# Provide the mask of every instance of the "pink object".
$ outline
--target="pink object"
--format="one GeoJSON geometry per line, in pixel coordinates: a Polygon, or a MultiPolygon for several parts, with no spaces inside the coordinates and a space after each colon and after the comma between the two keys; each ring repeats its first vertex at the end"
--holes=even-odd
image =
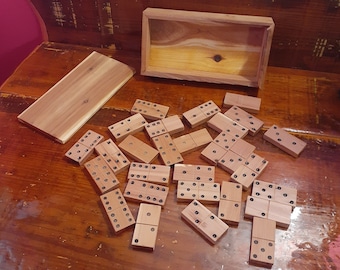
{"type": "Polygon", "coordinates": [[[45,26],[37,11],[29,0],[0,0],[0,85],[11,75],[19,64],[39,45],[45,40],[47,40],[47,35],[45,26]]]}

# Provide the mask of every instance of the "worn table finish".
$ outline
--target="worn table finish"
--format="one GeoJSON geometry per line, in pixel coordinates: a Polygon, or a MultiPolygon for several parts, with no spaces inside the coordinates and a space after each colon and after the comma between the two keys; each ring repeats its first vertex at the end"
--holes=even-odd
{"type": "MultiPolygon", "coordinates": [[[[180,214],[187,203],[176,203],[175,184],[170,184],[170,192],[162,213],[155,252],[146,252],[132,249],[130,243],[133,231],[132,227],[116,236],[100,204],[98,192],[83,168],[64,157],[65,153],[86,130],[91,129],[109,138],[108,126],[130,115],[129,111],[136,98],[170,106],[169,115],[179,114],[210,99],[220,106],[226,91],[262,97],[261,111],[257,116],[266,124],[256,137],[247,136],[246,140],[257,147],[256,152],[270,162],[260,179],[297,188],[298,194],[297,206],[292,214],[292,223],[287,230],[276,229],[275,269],[335,269],[340,266],[340,220],[338,210],[340,206],[340,108],[340,75],[269,67],[264,88],[259,90],[240,87],[145,77],[139,75],[140,59],[136,53],[101,49],[97,50],[135,68],[137,74],[63,146],[44,135],[18,122],[17,116],[90,53],[94,48],[49,44],[43,45],[29,57],[0,89],[0,227],[0,269],[145,269],[146,264],[149,269],[243,269],[248,267],[251,227],[251,221],[242,219],[238,227],[231,227],[225,236],[213,247],[181,219],[180,214]],[[263,134],[273,123],[287,129],[309,144],[299,158],[293,158],[262,139],[263,134]]],[[[206,164],[199,156],[199,150],[183,156],[186,164],[206,164]]],[[[228,180],[231,175],[217,168],[216,181],[228,180]]],[[[126,171],[118,175],[123,191],[126,181],[126,171]]],[[[137,216],[138,204],[129,202],[132,213],[137,216]]],[[[148,143],[146,133],[137,133],[138,138],[148,143]]],[[[209,209],[217,214],[217,206],[211,205],[209,209]]],[[[250,192],[243,192],[243,202],[250,192]]],[[[214,137],[218,134],[209,129],[210,134],[214,137]]],[[[187,127],[184,133],[192,130],[187,127]]]]}

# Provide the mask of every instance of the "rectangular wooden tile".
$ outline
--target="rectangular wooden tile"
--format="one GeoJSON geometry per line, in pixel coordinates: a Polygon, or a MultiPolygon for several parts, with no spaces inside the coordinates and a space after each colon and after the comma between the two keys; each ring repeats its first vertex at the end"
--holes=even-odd
{"type": "Polygon", "coordinates": [[[229,108],[233,106],[237,106],[246,111],[250,113],[254,113],[255,114],[259,112],[261,103],[261,98],[243,95],[227,92],[225,95],[223,103],[223,107],[228,108],[229,108]]]}
{"type": "Polygon", "coordinates": [[[133,114],[140,113],[144,118],[152,120],[162,119],[165,118],[169,110],[169,107],[167,106],[139,99],[136,99],[136,100],[131,109],[131,113],[133,114]]]}
{"type": "Polygon", "coordinates": [[[170,178],[170,167],[165,165],[153,164],[140,163],[136,162],[132,162],[129,169],[128,175],[128,179],[140,180],[168,186],[170,178]]]}

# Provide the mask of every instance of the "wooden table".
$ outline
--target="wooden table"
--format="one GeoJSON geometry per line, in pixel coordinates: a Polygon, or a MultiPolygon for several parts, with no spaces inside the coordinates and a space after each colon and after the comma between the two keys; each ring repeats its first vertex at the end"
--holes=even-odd
{"type": "MultiPolygon", "coordinates": [[[[93,48],[47,43],[38,48],[17,70],[0,89],[0,176],[1,180],[0,193],[0,269],[232,269],[257,268],[248,265],[251,229],[251,220],[242,220],[238,227],[231,227],[223,238],[215,245],[211,245],[183,221],[180,216],[187,203],[176,203],[175,184],[170,184],[170,193],[161,215],[160,226],[154,253],[132,249],[130,245],[133,229],[129,229],[118,235],[114,234],[99,200],[99,195],[83,169],[63,155],[86,130],[91,129],[109,138],[108,126],[130,115],[129,111],[136,98],[170,106],[169,115],[182,113],[210,99],[221,106],[226,91],[257,96],[262,99],[261,111],[257,116],[266,124],[256,137],[247,136],[246,140],[257,147],[257,152],[268,160],[269,164],[261,177],[262,180],[298,188],[297,206],[292,213],[292,222],[287,230],[276,229],[275,269],[335,269],[340,266],[340,219],[338,209],[340,205],[340,75],[270,67],[268,69],[264,88],[259,90],[233,86],[162,79],[139,76],[140,56],[134,52],[115,51],[106,49],[96,49],[135,68],[137,74],[64,145],[58,143],[17,121],[17,116],[89,54],[93,48]],[[273,123],[283,127],[308,143],[307,147],[298,158],[291,157],[262,139],[262,135],[273,123]]],[[[200,150],[184,156],[184,164],[206,164],[199,156],[200,150]]],[[[218,182],[230,179],[229,174],[217,168],[216,178],[218,182]]],[[[126,171],[117,175],[124,189],[126,181],[126,171]]],[[[138,204],[129,202],[132,213],[137,216],[138,204]]],[[[145,133],[141,132],[136,136],[148,143],[145,133]]],[[[210,205],[209,209],[216,214],[218,206],[210,205]]],[[[250,192],[243,192],[243,202],[250,192]]],[[[213,137],[217,135],[213,130],[209,131],[213,137]]],[[[191,131],[187,126],[184,133],[191,131]]]]}

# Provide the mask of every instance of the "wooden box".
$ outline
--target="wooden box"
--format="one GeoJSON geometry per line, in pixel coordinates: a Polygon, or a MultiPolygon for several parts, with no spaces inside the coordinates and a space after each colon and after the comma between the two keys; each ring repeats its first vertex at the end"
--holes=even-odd
{"type": "Polygon", "coordinates": [[[269,56],[274,27],[273,18],[265,17],[199,12],[152,8],[148,8],[143,12],[142,39],[142,52],[141,75],[178,79],[242,85],[253,87],[261,87],[263,83],[269,56]]]}

